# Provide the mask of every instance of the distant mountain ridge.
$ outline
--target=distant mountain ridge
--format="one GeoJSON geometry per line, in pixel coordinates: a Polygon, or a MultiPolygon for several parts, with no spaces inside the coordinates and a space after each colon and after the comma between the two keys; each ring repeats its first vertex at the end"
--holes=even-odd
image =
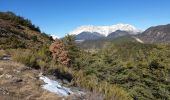
{"type": "Polygon", "coordinates": [[[127,35],[134,37],[134,36],[142,43],[170,43],[170,24],[164,25],[160,25],[152,27],[151,27],[147,29],[143,32],[136,28],[131,25],[127,24],[116,24],[118,25],[108,26],[84,26],[80,27],[73,31],[68,34],[75,35],[75,36],[77,40],[93,40],[105,38],[116,38],[124,36],[129,36],[127,35]]]}
{"type": "Polygon", "coordinates": [[[132,42],[143,44],[147,44],[150,43],[148,44],[157,43],[164,43],[169,44],[170,42],[170,24],[166,24],[168,25],[160,25],[152,27],[151,27],[147,29],[143,32],[139,34],[133,35],[132,35],[129,33],[125,31],[122,31],[118,30],[110,34],[109,34],[107,38],[106,37],[97,39],[95,40],[86,40],[82,42],[81,42],[77,45],[80,45],[78,46],[84,49],[98,49],[102,48],[109,43],[113,43],[132,42]],[[108,38],[109,37],[111,38],[108,38]]]}
{"type": "Polygon", "coordinates": [[[126,35],[130,35],[128,34],[134,35],[142,32],[141,31],[141,30],[138,29],[131,25],[127,24],[115,24],[117,25],[105,26],[96,26],[90,25],[78,27],[78,28],[69,33],[71,35],[75,35],[76,37],[76,39],[80,39],[89,40],[97,39],[103,37],[111,37],[115,36],[115,38],[121,36],[126,35]]]}
{"type": "Polygon", "coordinates": [[[76,36],[76,40],[91,40],[100,38],[105,37],[99,33],[95,32],[92,33],[88,32],[83,32],[77,35],[76,36]]]}
{"type": "Polygon", "coordinates": [[[139,38],[147,43],[170,43],[170,24],[166,24],[168,25],[160,25],[152,27],[151,27],[146,30],[141,34],[140,33],[139,38]]]}

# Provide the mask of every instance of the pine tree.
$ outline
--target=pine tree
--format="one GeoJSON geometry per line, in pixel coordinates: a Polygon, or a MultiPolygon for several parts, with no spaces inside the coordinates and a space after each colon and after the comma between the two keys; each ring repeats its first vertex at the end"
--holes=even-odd
{"type": "Polygon", "coordinates": [[[76,61],[76,58],[80,57],[79,56],[79,49],[76,45],[75,38],[73,35],[68,35],[64,37],[63,41],[68,52],[68,53],[70,60],[70,64],[71,66],[75,65],[76,61]]]}

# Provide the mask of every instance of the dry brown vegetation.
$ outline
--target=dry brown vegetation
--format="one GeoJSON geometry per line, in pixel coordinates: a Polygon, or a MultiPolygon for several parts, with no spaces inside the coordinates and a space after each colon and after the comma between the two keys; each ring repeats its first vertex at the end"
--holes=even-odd
{"type": "Polygon", "coordinates": [[[70,60],[68,56],[68,52],[66,50],[62,41],[60,40],[56,40],[55,42],[51,44],[50,49],[51,53],[52,51],[53,60],[57,61],[59,63],[64,65],[68,65],[70,60]]]}
{"type": "Polygon", "coordinates": [[[38,79],[38,77],[39,71],[29,68],[22,64],[10,61],[5,61],[7,62],[1,61],[0,62],[0,96],[1,100],[37,100],[60,100],[61,98],[54,94],[49,92],[42,89],[41,86],[44,83],[38,79]]]}

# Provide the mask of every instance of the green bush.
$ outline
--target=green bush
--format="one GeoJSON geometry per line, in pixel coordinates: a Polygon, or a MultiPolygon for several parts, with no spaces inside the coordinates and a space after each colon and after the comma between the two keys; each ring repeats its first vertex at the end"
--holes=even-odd
{"type": "Polygon", "coordinates": [[[37,41],[38,41],[37,36],[32,36],[31,38],[34,42],[37,41]]]}

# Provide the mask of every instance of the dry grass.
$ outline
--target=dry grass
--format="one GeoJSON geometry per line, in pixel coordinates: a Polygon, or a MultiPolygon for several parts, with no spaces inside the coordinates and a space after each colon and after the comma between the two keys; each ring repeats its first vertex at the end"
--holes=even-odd
{"type": "Polygon", "coordinates": [[[1,57],[7,54],[8,53],[4,50],[0,50],[0,57],[1,57]]]}
{"type": "Polygon", "coordinates": [[[25,65],[18,63],[10,61],[0,61],[0,96],[1,100],[37,100],[61,100],[61,98],[54,94],[44,90],[44,89],[41,88],[41,85],[44,84],[43,82],[38,79],[39,70],[34,70],[25,66],[25,65]]]}
{"type": "Polygon", "coordinates": [[[95,91],[91,92],[88,92],[85,96],[86,99],[89,100],[104,100],[104,95],[101,94],[95,91]]]}
{"type": "Polygon", "coordinates": [[[23,68],[24,67],[25,69],[26,66],[22,64],[17,62],[7,61],[0,61],[0,67],[2,68],[6,67],[7,69],[11,68],[9,69],[14,68],[23,68]]]}

